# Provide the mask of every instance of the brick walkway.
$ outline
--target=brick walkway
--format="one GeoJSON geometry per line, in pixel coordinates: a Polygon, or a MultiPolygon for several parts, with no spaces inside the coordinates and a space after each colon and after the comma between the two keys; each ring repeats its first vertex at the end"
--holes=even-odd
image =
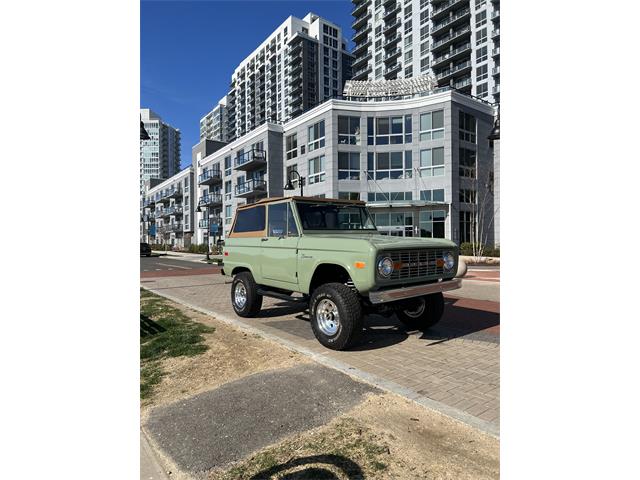
{"type": "Polygon", "coordinates": [[[364,344],[350,351],[338,352],[324,348],[315,339],[309,326],[308,315],[302,306],[265,297],[261,318],[243,319],[236,316],[230,303],[230,287],[225,276],[208,274],[188,276],[179,275],[141,279],[141,285],[157,293],[210,312],[220,319],[234,321],[254,328],[314,356],[318,360],[337,361],[346,366],[346,371],[413,399],[496,435],[499,429],[499,303],[447,296],[447,307],[442,321],[428,333],[406,331],[395,318],[368,317],[364,344]]]}

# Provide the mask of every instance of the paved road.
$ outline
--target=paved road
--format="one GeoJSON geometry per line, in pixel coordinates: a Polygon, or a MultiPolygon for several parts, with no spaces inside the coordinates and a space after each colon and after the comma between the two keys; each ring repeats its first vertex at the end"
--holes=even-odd
{"type": "Polygon", "coordinates": [[[153,276],[174,276],[193,275],[218,273],[221,268],[203,262],[199,263],[188,260],[182,260],[165,256],[154,256],[150,257],[140,257],[140,270],[141,278],[153,276]]]}
{"type": "Polygon", "coordinates": [[[492,281],[471,280],[463,282],[463,289],[456,291],[458,296],[446,296],[447,307],[442,321],[435,327],[426,332],[407,331],[395,317],[385,318],[378,316],[367,317],[364,343],[350,351],[338,352],[328,350],[318,343],[310,330],[308,314],[304,306],[265,297],[260,317],[252,319],[241,319],[235,315],[230,303],[230,286],[221,275],[197,275],[165,276],[159,274],[141,279],[141,284],[152,291],[206,312],[221,320],[254,329],[316,359],[436,409],[486,431],[498,432],[499,426],[499,302],[483,300],[490,294],[499,299],[499,283],[492,281]]]}

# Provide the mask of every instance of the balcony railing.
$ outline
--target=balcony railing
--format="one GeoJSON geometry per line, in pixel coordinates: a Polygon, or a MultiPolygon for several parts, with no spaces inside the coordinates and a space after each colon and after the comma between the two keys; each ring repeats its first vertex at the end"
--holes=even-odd
{"type": "Polygon", "coordinates": [[[492,69],[492,75],[499,75],[500,73],[500,66],[498,65],[492,69]]]}
{"type": "Polygon", "coordinates": [[[400,35],[399,33],[395,35],[390,37],[385,41],[383,45],[385,48],[393,44],[401,39],[401,33],[400,35]]]}
{"type": "Polygon", "coordinates": [[[199,175],[198,180],[199,185],[207,184],[211,184],[222,181],[222,178],[220,169],[209,169],[203,171],[203,173],[199,175]]]}
{"type": "Polygon", "coordinates": [[[450,52],[448,52],[434,59],[432,66],[436,66],[441,63],[448,60],[453,59],[457,55],[471,49],[471,43],[469,42],[457,48],[450,52]]]}
{"type": "Polygon", "coordinates": [[[167,198],[182,196],[182,189],[178,188],[171,188],[162,192],[162,196],[161,199],[169,199],[167,198]]]}
{"type": "Polygon", "coordinates": [[[200,198],[198,202],[198,206],[210,206],[220,204],[222,204],[222,195],[220,194],[215,193],[211,193],[200,197],[200,198]]]}
{"type": "Polygon", "coordinates": [[[362,26],[366,22],[368,18],[370,18],[371,14],[369,11],[365,11],[367,12],[365,13],[357,18],[356,18],[352,24],[352,29],[356,30],[362,26]]]}
{"type": "Polygon", "coordinates": [[[400,4],[396,4],[396,5],[390,8],[383,11],[383,19],[385,20],[389,17],[393,15],[398,13],[401,9],[401,8],[400,4]]]}
{"type": "Polygon", "coordinates": [[[235,158],[235,168],[241,170],[245,170],[256,167],[264,165],[266,162],[266,152],[262,150],[253,149],[243,153],[235,158]]]}
{"type": "Polygon", "coordinates": [[[448,69],[440,73],[436,76],[437,80],[442,80],[470,67],[471,68],[471,61],[466,61],[457,65],[450,69],[448,69]]]}
{"type": "Polygon", "coordinates": [[[436,49],[447,44],[452,41],[465,34],[470,33],[470,26],[466,26],[456,31],[439,40],[433,44],[432,49],[436,49]]]}
{"type": "Polygon", "coordinates": [[[352,10],[351,15],[355,17],[359,15],[368,8],[369,2],[367,1],[363,1],[356,5],[355,8],[352,10]]]}
{"type": "Polygon", "coordinates": [[[437,8],[435,8],[432,12],[432,19],[436,18],[437,16],[446,11],[451,7],[458,3],[465,2],[468,4],[468,0],[449,0],[449,1],[442,4],[437,8]]]}
{"type": "Polygon", "coordinates": [[[492,50],[492,56],[495,57],[499,56],[500,54],[500,47],[497,47],[492,50]]]}
{"type": "Polygon", "coordinates": [[[355,32],[354,37],[353,35],[352,39],[355,43],[359,43],[359,42],[371,29],[371,27],[368,23],[366,26],[355,32]]]}
{"type": "Polygon", "coordinates": [[[266,194],[266,182],[263,180],[253,179],[249,179],[242,183],[238,183],[235,187],[235,195],[238,197],[244,197],[251,196],[259,194],[266,194]]]}
{"type": "Polygon", "coordinates": [[[398,19],[395,20],[385,26],[383,29],[383,33],[386,34],[399,27],[402,22],[398,19]]]}

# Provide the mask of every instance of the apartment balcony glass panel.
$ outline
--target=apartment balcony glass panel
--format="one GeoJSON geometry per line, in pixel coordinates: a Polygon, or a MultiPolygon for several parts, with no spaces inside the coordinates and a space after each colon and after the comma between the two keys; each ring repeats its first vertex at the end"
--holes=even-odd
{"type": "Polygon", "coordinates": [[[372,66],[368,65],[362,69],[358,70],[353,73],[353,80],[361,80],[366,78],[369,72],[371,72],[371,67],[372,66]]]}
{"type": "Polygon", "coordinates": [[[352,68],[354,69],[358,69],[365,65],[369,60],[372,56],[370,52],[367,52],[367,53],[357,58],[352,64],[352,68]]]}
{"type": "Polygon", "coordinates": [[[245,152],[241,155],[235,158],[234,166],[235,170],[250,170],[264,166],[266,163],[266,152],[262,150],[253,149],[245,152]]]}
{"type": "Polygon", "coordinates": [[[500,11],[498,10],[494,10],[491,15],[491,18],[492,20],[497,19],[500,17],[500,11]]]}
{"type": "Polygon", "coordinates": [[[361,2],[357,4],[353,10],[352,9],[351,15],[355,17],[359,16],[362,13],[367,9],[369,5],[369,1],[361,1],[361,2]]]}
{"type": "Polygon", "coordinates": [[[357,57],[358,57],[368,50],[368,49],[371,44],[369,37],[367,37],[363,42],[356,45],[352,53],[357,57]]]}
{"type": "Polygon", "coordinates": [[[432,51],[434,52],[442,48],[447,47],[454,42],[460,40],[465,36],[470,35],[471,31],[470,26],[465,26],[438,40],[434,43],[432,47],[432,51]]]}
{"type": "Polygon", "coordinates": [[[454,61],[460,58],[471,51],[471,43],[468,42],[458,47],[453,50],[435,58],[432,65],[432,68],[437,68],[442,66],[446,63],[454,61]]]}
{"type": "Polygon", "coordinates": [[[500,29],[498,28],[494,30],[493,30],[492,34],[492,38],[495,39],[499,38],[500,36],[500,29]]]}
{"type": "Polygon", "coordinates": [[[402,34],[398,33],[397,34],[386,39],[386,40],[383,45],[385,49],[389,48],[397,43],[401,39],[401,35],[402,34]]]}
{"type": "Polygon", "coordinates": [[[267,193],[266,186],[266,182],[263,180],[252,179],[248,179],[243,183],[238,183],[235,187],[235,196],[239,198],[244,198],[251,197],[259,195],[264,195],[267,193]]]}
{"type": "Polygon", "coordinates": [[[497,47],[492,50],[492,56],[495,57],[499,57],[500,55],[500,47],[497,47]]]}
{"type": "Polygon", "coordinates": [[[355,20],[352,24],[352,29],[357,30],[364,25],[365,25],[368,19],[371,18],[371,14],[368,10],[364,15],[362,15],[355,19],[355,20]]]}
{"type": "Polygon", "coordinates": [[[399,27],[402,22],[398,19],[395,20],[389,23],[383,28],[383,32],[385,35],[389,35],[393,32],[399,27]]]}
{"type": "Polygon", "coordinates": [[[496,76],[500,74],[500,66],[498,65],[492,69],[492,75],[496,76]]]}
{"type": "Polygon", "coordinates": [[[400,4],[395,4],[397,5],[393,6],[389,9],[384,10],[383,15],[383,20],[387,21],[388,20],[389,20],[398,13],[401,9],[401,8],[400,4]]]}
{"type": "Polygon", "coordinates": [[[384,61],[385,63],[390,61],[393,59],[398,57],[402,52],[401,48],[398,48],[388,51],[384,57],[384,61]]]}
{"type": "Polygon", "coordinates": [[[203,173],[199,175],[198,180],[199,185],[210,185],[222,182],[221,170],[217,169],[208,169],[203,171],[203,173]]]}
{"type": "Polygon", "coordinates": [[[450,0],[443,3],[434,8],[431,15],[432,21],[436,21],[451,11],[451,9],[459,5],[465,4],[468,5],[470,1],[466,0],[450,0]]]}
{"type": "Polygon", "coordinates": [[[371,30],[371,26],[369,24],[358,31],[357,30],[352,39],[355,43],[360,43],[364,38],[371,30]]]}
{"type": "Polygon", "coordinates": [[[215,193],[211,193],[200,197],[198,202],[198,206],[205,207],[209,207],[222,204],[222,195],[215,193]]]}

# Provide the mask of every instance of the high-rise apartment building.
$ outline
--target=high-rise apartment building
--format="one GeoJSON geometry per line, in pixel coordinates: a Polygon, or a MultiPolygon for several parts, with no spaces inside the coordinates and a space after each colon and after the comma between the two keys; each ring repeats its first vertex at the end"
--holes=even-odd
{"type": "Polygon", "coordinates": [[[266,122],[281,123],[295,117],[325,100],[341,94],[345,81],[351,78],[352,55],[346,49],[346,41],[339,26],[310,12],[302,19],[290,16],[253,52],[241,62],[232,75],[230,90],[227,95],[228,135],[229,142],[240,137],[266,122]]]}
{"type": "Polygon", "coordinates": [[[226,142],[228,141],[227,128],[227,98],[225,95],[211,111],[200,120],[200,140],[206,139],[226,142]]]}
{"type": "Polygon", "coordinates": [[[449,86],[492,103],[500,103],[500,19],[499,0],[353,0],[354,7],[352,14],[355,19],[352,25],[355,31],[353,38],[354,44],[353,80],[383,80],[431,75],[435,77],[439,86],[449,86]]]}
{"type": "Polygon", "coordinates": [[[141,119],[147,132],[151,138],[147,140],[140,140],[140,192],[143,193],[145,182],[151,178],[164,179],[171,177],[180,171],[180,142],[181,134],[179,130],[162,121],[161,117],[151,110],[144,108],[140,109],[141,119]]]}

